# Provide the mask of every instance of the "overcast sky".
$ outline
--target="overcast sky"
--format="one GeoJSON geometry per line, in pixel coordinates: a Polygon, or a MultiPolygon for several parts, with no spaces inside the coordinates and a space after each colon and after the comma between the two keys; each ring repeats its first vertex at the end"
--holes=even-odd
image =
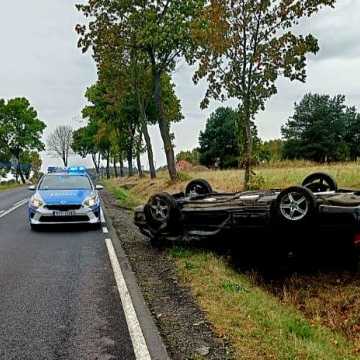
{"type": "MultiPolygon", "coordinates": [[[[84,93],[87,87],[96,81],[96,70],[90,55],[82,55],[77,46],[77,36],[74,30],[75,25],[83,20],[74,7],[75,0],[12,0],[2,1],[0,16],[0,98],[27,97],[38,112],[40,117],[48,126],[44,138],[59,124],[69,124],[75,128],[84,125],[81,118],[81,110],[85,104],[84,93]]],[[[292,113],[294,103],[299,101],[306,92],[316,92],[334,95],[340,93],[345,94],[349,104],[360,108],[360,26],[359,22],[360,0],[338,0],[336,8],[323,11],[311,19],[305,21],[297,30],[303,33],[311,32],[318,37],[321,50],[316,57],[309,58],[307,84],[293,83],[283,79],[278,82],[278,94],[267,103],[266,111],[257,115],[256,121],[260,136],[264,139],[280,138],[280,128],[292,113]]],[[[177,95],[181,99],[185,120],[174,126],[176,151],[191,149],[197,146],[199,132],[204,129],[207,117],[219,104],[213,102],[208,110],[201,111],[199,105],[205,90],[205,84],[194,86],[191,79],[193,70],[184,64],[179,65],[173,77],[176,84],[177,95]]],[[[156,155],[156,166],[163,165],[165,161],[158,129],[152,128],[151,133],[156,155]]],[[[58,164],[57,160],[45,155],[43,165],[58,164]]],[[[74,157],[73,163],[83,162],[74,157]]]]}

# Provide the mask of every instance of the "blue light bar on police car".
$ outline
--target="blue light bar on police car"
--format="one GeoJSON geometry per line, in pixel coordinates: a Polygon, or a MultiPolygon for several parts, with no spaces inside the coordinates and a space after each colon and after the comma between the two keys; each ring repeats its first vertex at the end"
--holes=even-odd
{"type": "Polygon", "coordinates": [[[86,172],[86,168],[83,166],[76,166],[72,167],[68,167],[66,170],[66,172],[71,173],[76,173],[85,174],[86,172]]]}

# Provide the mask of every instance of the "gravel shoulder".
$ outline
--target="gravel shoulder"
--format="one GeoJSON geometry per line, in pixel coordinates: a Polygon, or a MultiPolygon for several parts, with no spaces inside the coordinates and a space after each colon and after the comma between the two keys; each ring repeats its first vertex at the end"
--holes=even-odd
{"type": "Polygon", "coordinates": [[[226,341],[215,336],[205,315],[200,309],[189,290],[179,282],[174,261],[168,254],[167,249],[154,249],[146,239],[138,231],[133,222],[132,212],[126,210],[119,207],[115,198],[109,193],[105,191],[102,195],[103,200],[121,243],[130,261],[131,265],[143,294],[166,346],[170,357],[175,360],[190,359],[213,359],[219,360],[232,358],[230,348],[226,341]]]}

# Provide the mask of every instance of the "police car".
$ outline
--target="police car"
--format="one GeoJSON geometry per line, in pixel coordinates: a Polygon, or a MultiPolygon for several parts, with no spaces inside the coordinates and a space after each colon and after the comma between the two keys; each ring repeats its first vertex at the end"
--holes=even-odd
{"type": "Polygon", "coordinates": [[[92,224],[99,227],[101,223],[101,213],[100,200],[98,191],[104,188],[99,185],[94,185],[84,167],[72,167],[64,170],[55,169],[51,168],[49,172],[41,178],[37,186],[33,186],[28,189],[36,192],[30,199],[28,207],[28,212],[30,225],[33,230],[37,230],[45,225],[66,224],[92,224]]]}

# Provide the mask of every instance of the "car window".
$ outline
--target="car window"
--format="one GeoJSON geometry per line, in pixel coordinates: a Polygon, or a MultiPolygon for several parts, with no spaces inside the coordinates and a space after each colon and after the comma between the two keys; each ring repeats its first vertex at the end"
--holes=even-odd
{"type": "Polygon", "coordinates": [[[45,176],[39,186],[39,190],[68,190],[79,189],[92,190],[92,186],[88,177],[86,176],[64,175],[51,175],[49,176],[45,176]]]}

